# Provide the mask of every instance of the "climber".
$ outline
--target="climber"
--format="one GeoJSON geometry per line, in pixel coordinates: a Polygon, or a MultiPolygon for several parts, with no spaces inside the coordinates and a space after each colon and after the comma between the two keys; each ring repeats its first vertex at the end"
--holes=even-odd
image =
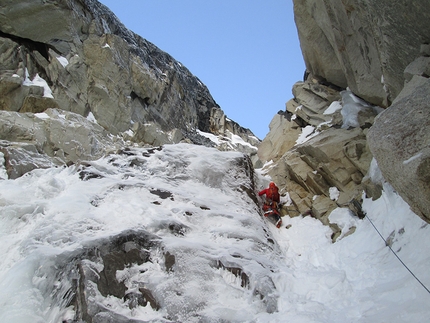
{"type": "Polygon", "coordinates": [[[278,190],[278,188],[274,182],[270,182],[269,187],[263,190],[258,193],[259,196],[265,195],[265,200],[263,206],[264,215],[267,217],[271,217],[275,223],[278,228],[281,226],[282,222],[278,208],[280,201],[280,196],[278,190]]]}

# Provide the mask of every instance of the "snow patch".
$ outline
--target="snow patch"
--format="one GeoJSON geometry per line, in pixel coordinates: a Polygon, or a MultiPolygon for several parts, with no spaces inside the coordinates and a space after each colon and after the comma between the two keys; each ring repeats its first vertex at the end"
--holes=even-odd
{"type": "Polygon", "coordinates": [[[89,113],[86,119],[93,123],[98,124],[96,119],[92,112],[89,112],[89,113]]]}
{"type": "Polygon", "coordinates": [[[197,133],[200,135],[209,139],[217,145],[219,145],[221,143],[217,135],[216,137],[214,134],[201,131],[198,129],[197,128],[197,133]]]}
{"type": "Polygon", "coordinates": [[[30,80],[29,75],[28,69],[26,67],[25,72],[25,79],[23,83],[24,86],[36,86],[44,88],[44,93],[43,97],[54,98],[52,94],[52,91],[48,85],[46,81],[37,74],[36,75],[33,79],[34,80],[30,80]]]}
{"type": "Polygon", "coordinates": [[[134,136],[134,132],[130,129],[124,132],[124,133],[129,136],[132,137],[134,136]]]}
{"type": "Polygon", "coordinates": [[[360,221],[358,217],[354,216],[352,212],[347,208],[337,208],[331,212],[329,216],[329,219],[330,223],[334,223],[338,225],[338,226],[341,230],[341,233],[337,240],[339,240],[343,238],[347,232],[349,232],[351,228],[356,227],[358,226],[360,221]]]}
{"type": "Polygon", "coordinates": [[[338,187],[330,187],[329,190],[330,199],[334,201],[336,201],[339,197],[340,192],[339,191],[337,188],[338,187]]]}
{"type": "Polygon", "coordinates": [[[406,165],[417,159],[418,159],[422,156],[422,152],[419,152],[419,153],[415,155],[404,161],[403,162],[404,165],[406,165]]]}
{"type": "Polygon", "coordinates": [[[383,176],[381,171],[380,171],[379,167],[375,158],[372,158],[368,172],[369,173],[365,176],[368,177],[369,177],[373,183],[382,185],[386,182],[383,176]]]}
{"type": "Polygon", "coordinates": [[[43,112],[39,113],[35,113],[35,116],[40,119],[49,119],[50,117],[47,113],[43,112]]]}
{"type": "Polygon", "coordinates": [[[349,90],[341,91],[342,101],[342,108],[341,113],[343,117],[343,123],[342,128],[346,129],[350,127],[359,127],[358,115],[360,111],[361,111],[372,106],[370,105],[356,96],[349,90]]]}
{"type": "Polygon", "coordinates": [[[68,60],[66,60],[68,59],[62,56],[58,56],[60,57],[56,57],[56,58],[64,68],[69,64],[68,60]]]}
{"type": "Polygon", "coordinates": [[[0,179],[8,179],[8,176],[6,170],[5,165],[6,159],[5,161],[4,155],[1,151],[0,153],[0,179]]]}
{"type": "Polygon", "coordinates": [[[323,114],[325,115],[329,115],[335,113],[337,111],[342,109],[342,105],[341,102],[337,101],[333,101],[330,105],[324,112],[323,114]]]}
{"type": "Polygon", "coordinates": [[[253,149],[257,150],[257,147],[256,147],[245,141],[239,136],[234,134],[229,131],[228,132],[229,136],[230,134],[232,144],[234,145],[238,145],[239,144],[243,146],[247,146],[253,149]]]}
{"type": "Polygon", "coordinates": [[[318,134],[320,133],[318,132],[319,131],[315,132],[315,127],[309,125],[303,128],[302,129],[302,133],[301,133],[296,141],[296,144],[301,144],[307,141],[318,134]]]}

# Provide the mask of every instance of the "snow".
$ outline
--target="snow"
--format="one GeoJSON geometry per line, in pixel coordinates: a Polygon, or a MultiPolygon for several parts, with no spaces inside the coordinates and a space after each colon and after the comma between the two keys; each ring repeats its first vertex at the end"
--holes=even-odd
{"type": "Polygon", "coordinates": [[[245,141],[239,136],[234,134],[227,130],[226,132],[226,136],[218,136],[211,133],[204,132],[200,130],[196,129],[197,133],[204,137],[208,138],[209,139],[214,143],[217,145],[221,145],[223,143],[228,143],[231,148],[234,149],[239,145],[251,148],[251,149],[255,150],[259,149],[257,147],[245,141]]]}
{"type": "Polygon", "coordinates": [[[214,135],[214,134],[201,131],[197,129],[197,133],[204,137],[208,138],[209,139],[217,145],[221,144],[220,140],[219,140],[218,136],[214,135]]]}
{"type": "Polygon", "coordinates": [[[422,152],[419,152],[419,153],[415,155],[404,161],[403,162],[404,165],[406,165],[417,159],[421,158],[422,154],[422,152]]]}
{"type": "Polygon", "coordinates": [[[50,117],[47,113],[43,112],[39,113],[35,113],[35,116],[39,118],[40,119],[49,119],[50,117]]]}
{"type": "Polygon", "coordinates": [[[4,179],[8,179],[8,177],[5,166],[5,160],[4,155],[1,151],[0,154],[0,180],[4,179]]]}
{"type": "MultiPolygon", "coordinates": [[[[340,93],[342,97],[342,103],[341,108],[342,106],[341,114],[343,118],[343,123],[342,128],[348,129],[350,127],[359,127],[358,115],[360,111],[363,111],[367,109],[371,109],[376,115],[385,110],[380,107],[372,105],[356,96],[348,89],[341,92],[340,93]]],[[[334,103],[337,108],[337,103],[333,102],[331,106],[324,113],[325,115],[330,108],[334,103]]]]}
{"type": "Polygon", "coordinates": [[[337,111],[342,109],[342,104],[338,101],[333,101],[330,105],[324,112],[323,114],[325,115],[329,115],[335,113],[337,111]]]}
{"type": "Polygon", "coordinates": [[[340,193],[338,189],[336,188],[338,187],[330,187],[329,189],[330,199],[334,200],[335,202],[339,197],[340,193]]]}
{"type": "Polygon", "coordinates": [[[358,114],[359,112],[371,107],[370,105],[356,96],[349,90],[341,91],[342,101],[342,108],[341,112],[343,119],[343,123],[342,128],[348,129],[350,127],[359,127],[358,114]]]}
{"type": "Polygon", "coordinates": [[[68,59],[62,56],[58,56],[60,57],[56,57],[56,58],[64,68],[69,64],[68,60],[66,60],[68,59]]]}
{"type": "Polygon", "coordinates": [[[302,133],[301,133],[296,141],[296,145],[299,144],[301,144],[307,141],[318,134],[320,132],[313,132],[315,131],[315,127],[309,125],[303,128],[302,129],[302,133]]]}
{"type": "Polygon", "coordinates": [[[52,91],[46,81],[37,74],[36,75],[33,79],[34,80],[30,80],[29,75],[27,68],[26,67],[25,74],[25,79],[23,83],[24,86],[36,86],[44,88],[44,93],[43,97],[53,98],[52,91]]]}
{"type": "Polygon", "coordinates": [[[356,228],[359,224],[359,219],[352,214],[353,213],[348,210],[343,208],[337,208],[330,213],[329,218],[329,222],[332,224],[337,224],[338,226],[341,230],[341,235],[339,236],[337,242],[345,236],[345,234],[349,232],[351,228],[356,228]]]}
{"type": "Polygon", "coordinates": [[[97,120],[96,119],[92,112],[89,112],[88,117],[87,115],[87,120],[89,120],[89,121],[97,124],[97,120]]]}
{"type": "Polygon", "coordinates": [[[253,149],[257,150],[257,147],[252,145],[249,143],[245,141],[239,136],[234,134],[229,131],[228,131],[230,138],[231,136],[231,143],[232,141],[233,145],[237,145],[239,144],[243,146],[247,146],[253,149]]]}
{"type": "MultiPolygon", "coordinates": [[[[79,178],[82,166],[35,170],[15,180],[0,179],[0,322],[59,322],[73,317],[72,309],[53,301],[53,297],[66,285],[64,281],[54,281],[51,274],[55,267],[55,261],[101,239],[110,238],[126,230],[144,230],[160,237],[165,249],[174,253],[178,264],[174,274],[164,271],[164,257],[152,254],[152,261],[120,270],[115,274],[131,289],[136,288],[136,281],[145,281],[169,309],[154,310],[148,306],[130,310],[124,300],[98,294],[94,296],[104,306],[131,319],[159,322],[174,312],[176,322],[292,322],[296,323],[393,322],[426,322],[430,314],[430,295],[392,253],[392,249],[424,285],[430,288],[430,227],[411,211],[406,203],[385,183],[382,198],[374,201],[363,196],[363,206],[368,218],[360,220],[344,207],[334,210],[328,219],[341,228],[342,234],[335,243],[331,243],[332,230],[313,217],[283,217],[283,226],[278,229],[259,215],[258,207],[239,188],[250,181],[236,166],[243,155],[236,152],[224,152],[196,145],[178,144],[164,146],[161,150],[151,151],[141,148],[131,148],[132,155],[112,155],[89,163],[87,170],[103,176],[84,181],[79,178]],[[239,265],[249,275],[251,288],[242,288],[240,279],[227,270],[208,266],[215,259],[223,261],[224,265],[239,265]],[[185,228],[183,235],[173,235],[168,228],[168,223],[175,223],[185,228]],[[154,190],[171,192],[171,198],[162,198],[154,194],[154,190]],[[264,301],[254,294],[255,289],[268,290],[264,301]],[[374,225],[386,241],[390,237],[391,250],[375,229],[374,225]],[[345,235],[354,226],[356,232],[345,235]]],[[[269,179],[256,174],[257,190],[263,188],[269,179]]],[[[377,164],[372,162],[370,178],[378,177],[377,164]]]]}

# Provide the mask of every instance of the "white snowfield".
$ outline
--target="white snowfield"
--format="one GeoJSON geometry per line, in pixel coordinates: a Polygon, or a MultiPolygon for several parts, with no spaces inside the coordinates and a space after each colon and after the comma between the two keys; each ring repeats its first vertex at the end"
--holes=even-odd
{"type": "MultiPolygon", "coordinates": [[[[331,243],[331,230],[312,217],[283,218],[283,225],[279,230],[260,215],[259,208],[243,190],[252,184],[243,167],[244,155],[236,152],[221,152],[215,149],[186,144],[165,145],[160,151],[132,147],[127,154],[114,154],[96,161],[71,167],[35,170],[15,180],[0,180],[0,322],[22,322],[41,323],[73,320],[74,309],[59,301],[66,293],[73,274],[58,276],[58,263],[64,256],[129,230],[149,233],[158,237],[163,248],[151,251],[151,261],[117,271],[116,277],[132,291],[141,283],[151,290],[162,307],[157,311],[148,306],[129,309],[128,302],[112,296],[104,297],[98,292],[92,300],[108,309],[131,319],[147,322],[290,322],[298,323],[392,322],[426,322],[430,316],[430,294],[395,257],[368,219],[359,220],[344,209],[336,209],[330,218],[347,232],[351,226],[356,226],[356,232],[331,243]],[[213,266],[219,261],[226,267],[240,268],[250,279],[244,286],[242,279],[221,266],[213,266]],[[177,258],[172,271],[167,271],[163,254],[166,250],[177,258]],[[168,229],[172,225],[181,229],[179,233],[168,229]]],[[[383,196],[377,202],[365,198],[364,207],[368,216],[394,251],[425,286],[430,287],[430,227],[411,211],[389,186],[385,184],[383,196]]],[[[263,189],[268,179],[256,174],[256,190],[263,189]]]]}

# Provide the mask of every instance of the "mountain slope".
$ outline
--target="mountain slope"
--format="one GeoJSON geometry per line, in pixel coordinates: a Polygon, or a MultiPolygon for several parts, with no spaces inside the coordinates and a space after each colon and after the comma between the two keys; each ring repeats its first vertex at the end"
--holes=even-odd
{"type": "MultiPolygon", "coordinates": [[[[333,211],[330,220],[340,226],[345,234],[353,225],[356,229],[354,234],[341,237],[335,244],[331,242],[331,230],[316,219],[309,217],[284,218],[284,226],[279,230],[260,215],[254,191],[268,183],[267,179],[253,173],[248,157],[236,152],[221,152],[213,148],[178,143],[155,149],[129,147],[98,160],[68,167],[35,170],[15,180],[0,180],[1,204],[0,263],[0,321],[5,322],[177,322],[369,322],[381,321],[400,322],[423,321],[428,317],[428,294],[393,255],[367,219],[360,220],[341,208],[333,211]]],[[[427,273],[428,253],[424,251],[430,244],[429,226],[409,211],[408,206],[387,186],[380,200],[365,199],[364,205],[369,217],[388,239],[391,246],[427,287],[430,283],[427,273]],[[380,216],[389,212],[390,217],[380,216]]]]}
{"type": "Polygon", "coordinates": [[[5,49],[0,52],[0,91],[1,95],[0,110],[39,113],[49,108],[69,111],[85,117],[90,115],[107,131],[115,135],[126,133],[130,140],[152,145],[160,145],[166,143],[176,143],[186,139],[195,143],[211,145],[210,141],[198,134],[197,130],[217,135],[228,136],[228,131],[255,145],[260,141],[249,130],[228,119],[202,82],[178,61],[140,36],[127,29],[108,8],[95,0],[71,0],[59,2],[45,1],[7,1],[0,6],[0,46],[5,49]]]}

